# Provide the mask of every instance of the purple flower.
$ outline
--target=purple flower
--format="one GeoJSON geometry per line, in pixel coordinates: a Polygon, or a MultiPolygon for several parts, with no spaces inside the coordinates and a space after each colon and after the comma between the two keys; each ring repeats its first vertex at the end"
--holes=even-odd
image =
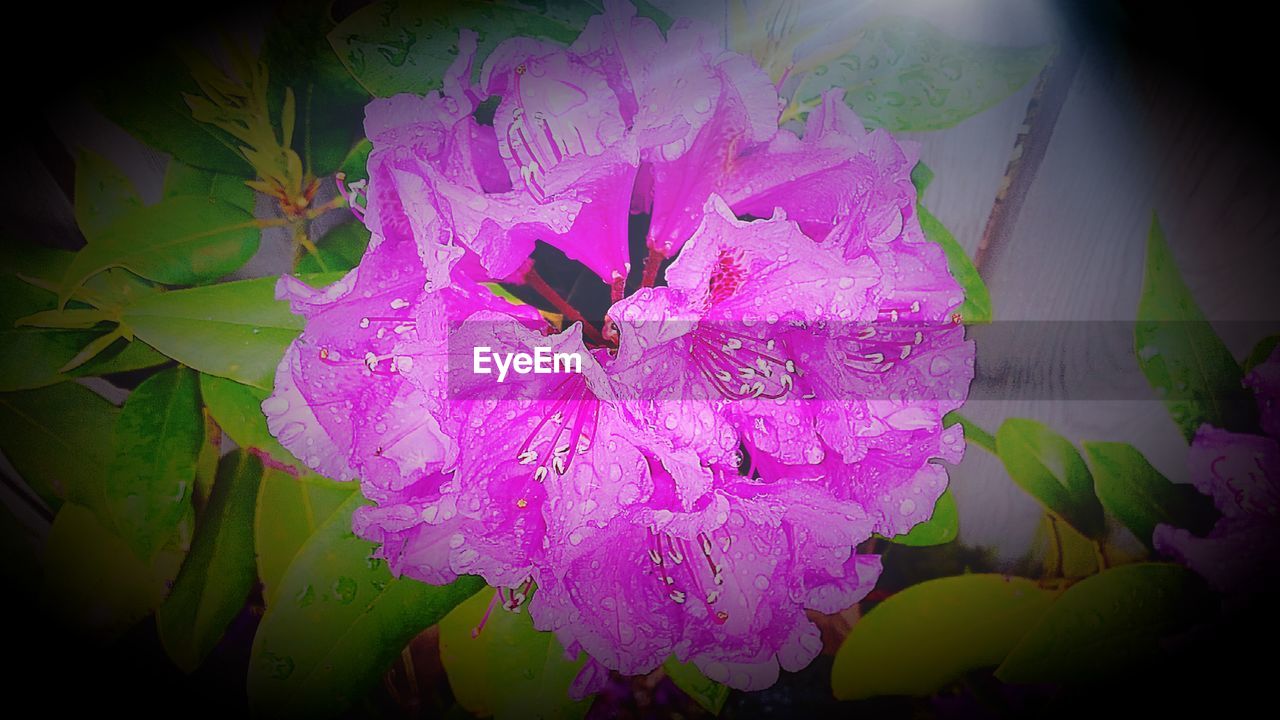
{"type": "Polygon", "coordinates": [[[855,549],[875,533],[893,536],[928,518],[947,478],[940,460],[958,462],[963,449],[960,427],[944,428],[941,417],[964,402],[973,370],[973,349],[953,314],[963,297],[938,248],[920,231],[910,177],[916,154],[879,130],[868,134],[837,92],[829,93],[799,135],[778,128],[779,98],[767,75],[693,23],[678,20],[665,36],[626,3],[610,2],[569,48],[520,37],[503,42],[486,60],[478,87],[470,84],[474,34],[463,32],[459,57],[439,93],[377,100],[368,108],[366,126],[374,146],[362,214],[374,237],[360,265],[341,281],[319,291],[287,277],[278,287],[307,325],[280,365],[274,394],[262,405],[273,433],[308,465],[338,480],[358,479],[369,504],[354,515],[355,533],[374,541],[394,572],[437,584],[475,573],[496,587],[507,609],[527,608],[538,628],[555,632],[566,649],[592,656],[572,691],[590,694],[613,671],[645,674],[672,655],[735,687],[755,690],[812,661],[822,644],[805,610],[832,614],[855,603],[874,586],[880,559],[855,549]],[[559,331],[529,306],[498,299],[484,283],[522,281],[547,294],[530,256],[535,238],[550,243],[600,277],[615,300],[601,328],[580,320],[559,331]],[[544,352],[581,360],[575,372],[479,374],[474,360],[482,350],[497,357],[544,352]],[[633,215],[649,215],[648,259],[640,289],[625,297],[633,215]],[[491,127],[477,120],[476,108],[491,95],[499,98],[491,127]]]}
{"type": "Polygon", "coordinates": [[[1197,489],[1211,497],[1221,516],[1206,538],[1196,537],[1185,529],[1162,523],[1155,528],[1153,539],[1156,549],[1193,569],[1219,590],[1227,592],[1245,592],[1266,587],[1280,579],[1275,560],[1280,557],[1280,535],[1275,528],[1280,515],[1280,410],[1280,349],[1245,377],[1245,384],[1254,390],[1259,409],[1263,435],[1235,433],[1205,425],[1198,430],[1192,444],[1188,460],[1192,482],[1197,489]]]}

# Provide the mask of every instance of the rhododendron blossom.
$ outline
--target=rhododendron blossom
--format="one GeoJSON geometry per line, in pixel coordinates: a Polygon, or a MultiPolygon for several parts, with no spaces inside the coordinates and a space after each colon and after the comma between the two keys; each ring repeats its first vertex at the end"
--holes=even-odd
{"type": "Polygon", "coordinates": [[[806,611],[837,613],[863,598],[879,577],[879,557],[857,550],[872,534],[897,535],[928,519],[948,479],[941,461],[957,462],[963,450],[960,426],[944,427],[943,416],[964,402],[973,371],[973,349],[954,313],[963,298],[939,247],[925,239],[915,213],[914,150],[882,131],[867,132],[836,90],[827,94],[798,133],[778,126],[782,103],[773,82],[750,58],[727,51],[708,29],[681,19],[664,34],[624,2],[610,2],[569,47],[529,38],[507,39],[488,56],[472,84],[475,34],[463,31],[457,59],[438,93],[376,100],[368,106],[369,184],[352,204],[374,235],[364,259],[343,280],[320,290],[286,277],[278,287],[307,325],[280,365],[274,394],[262,404],[272,432],[305,463],[332,478],[358,481],[370,504],[355,513],[355,532],[376,543],[393,572],[437,585],[469,573],[485,578],[507,609],[528,609],[536,628],[555,632],[567,652],[591,656],[573,689],[578,696],[595,691],[611,672],[646,674],[671,655],[736,688],[757,689],[809,664],[823,644],[806,611]],[[534,251],[538,240],[553,246],[608,288],[613,305],[594,323],[557,296],[547,298],[566,323],[494,295],[491,283],[526,284],[546,295],[534,251]],[[476,348],[494,356],[573,354],[582,366],[569,373],[476,373],[476,348]],[[633,228],[648,226],[641,244],[647,257],[631,257],[633,228]],[[496,97],[491,125],[478,109],[496,97]]]}

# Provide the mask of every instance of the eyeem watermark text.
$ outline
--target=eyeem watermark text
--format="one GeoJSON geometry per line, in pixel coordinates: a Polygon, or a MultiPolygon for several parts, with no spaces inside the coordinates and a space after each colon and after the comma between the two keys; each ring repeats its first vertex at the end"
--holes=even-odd
{"type": "Polygon", "coordinates": [[[496,368],[497,382],[503,382],[510,371],[519,374],[551,374],[582,373],[582,359],[577,352],[564,353],[558,352],[553,353],[549,347],[536,347],[532,353],[493,353],[490,346],[478,346],[473,349],[472,371],[476,374],[493,374],[496,368]]]}

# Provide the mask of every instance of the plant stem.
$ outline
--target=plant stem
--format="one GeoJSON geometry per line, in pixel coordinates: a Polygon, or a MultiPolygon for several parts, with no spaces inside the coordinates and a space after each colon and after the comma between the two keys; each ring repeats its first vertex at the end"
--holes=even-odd
{"type": "Polygon", "coordinates": [[[664,254],[656,248],[651,247],[645,260],[641,287],[654,287],[660,267],[665,258],[664,254]]]}
{"type": "Polygon", "coordinates": [[[606,344],[599,330],[593,325],[586,321],[579,311],[570,304],[539,275],[536,270],[530,268],[524,276],[524,280],[528,286],[548,301],[570,322],[578,322],[582,324],[584,335],[593,342],[602,345],[606,344]]]}

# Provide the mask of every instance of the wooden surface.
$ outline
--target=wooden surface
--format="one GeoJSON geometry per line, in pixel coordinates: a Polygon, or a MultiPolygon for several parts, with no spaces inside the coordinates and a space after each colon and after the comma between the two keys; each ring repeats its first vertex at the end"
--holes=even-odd
{"type": "MultiPolygon", "coordinates": [[[[1178,263],[1199,303],[1213,320],[1276,320],[1280,285],[1271,279],[1278,267],[1280,224],[1270,167],[1260,161],[1231,119],[1182,96],[1176,84],[1143,83],[1095,48],[1087,47],[1045,152],[1004,242],[987,256],[981,270],[990,287],[997,321],[1132,320],[1138,300],[1147,230],[1153,210],[1158,211],[1178,263]]],[[[1186,481],[1185,443],[1155,396],[1119,400],[1078,400],[1049,373],[1018,377],[969,404],[964,413],[993,432],[1005,417],[1022,416],[1040,419],[1073,440],[1102,439],[1132,442],[1171,478],[1186,481]]],[[[907,136],[922,145],[922,158],[937,174],[923,200],[971,253],[977,249],[1034,89],[1030,85],[997,106],[948,130],[907,136]]],[[[951,473],[966,542],[991,547],[1009,562],[1025,551],[1040,519],[1039,506],[1009,481],[998,461],[977,448],[951,473]]],[[[971,0],[963,4],[911,1],[892,9],[926,17],[954,35],[1001,45],[1035,45],[1060,39],[1063,25],[1050,4],[1007,0],[971,0]]],[[[83,108],[74,107],[48,119],[55,133],[66,145],[96,148],[127,169],[147,198],[158,196],[164,161],[83,108]]],[[[31,200],[15,226],[26,229],[40,227],[63,238],[75,236],[65,197],[34,155],[24,149],[18,153],[24,185],[13,192],[31,200]]],[[[283,241],[268,237],[253,267],[272,265],[283,241]]],[[[1256,339],[1224,333],[1234,352],[1241,357],[1256,339]]],[[[695,6],[708,22],[723,22],[723,11],[710,2],[695,6]]],[[[1044,367],[1070,357],[1071,347],[1045,349],[1044,367]]],[[[1118,372],[1137,372],[1132,356],[1118,360],[1118,372]]],[[[850,28],[830,27],[820,42],[833,41],[850,28]]],[[[822,3],[813,3],[807,12],[822,14],[822,3]]]]}

